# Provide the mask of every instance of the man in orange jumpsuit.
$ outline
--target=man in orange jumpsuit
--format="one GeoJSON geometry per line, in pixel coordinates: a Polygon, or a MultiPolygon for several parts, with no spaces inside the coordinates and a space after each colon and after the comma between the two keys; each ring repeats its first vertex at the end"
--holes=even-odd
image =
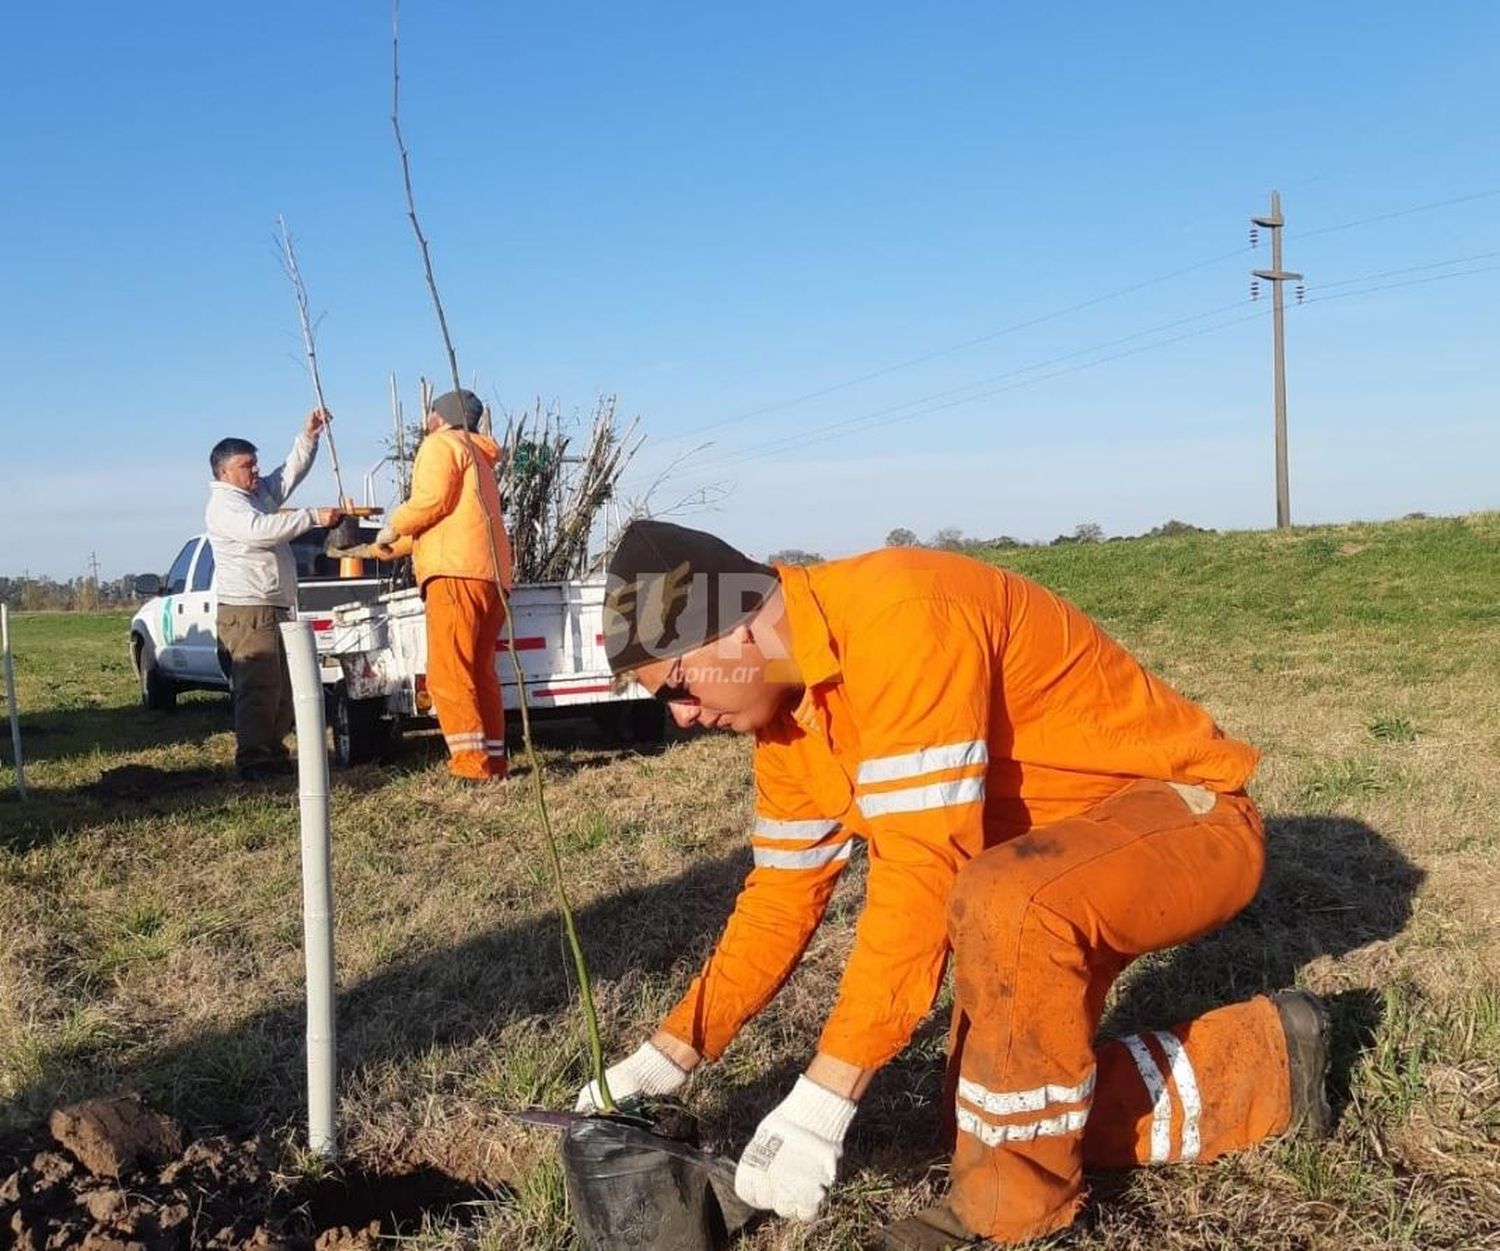
{"type": "MultiPolygon", "coordinates": [[[[1251,999],[1157,1031],[1097,1043],[1095,1036],[1109,986],[1135,956],[1192,940],[1231,919],[1256,893],[1265,859],[1262,821],[1244,790],[1258,753],[1221,732],[1209,715],[1158,680],[1078,609],[1021,576],[953,554],[898,548],[806,568],[761,566],[712,536],[652,520],[628,527],[612,557],[604,626],[612,664],[669,703],[676,722],[755,734],[754,866],[709,963],[652,1038],[606,1074],[615,1098],[673,1092],[701,1060],[716,1058],[794,969],[857,843],[869,856],[867,895],[842,983],[813,1060],[788,1097],[765,1117],[738,1164],[736,1188],[746,1202],[804,1220],[814,1217],[835,1174],[844,1135],[872,1074],[905,1046],[935,998],[951,948],[956,981],[949,1084],[956,1137],[948,1202],[881,1232],[888,1248],[949,1248],[982,1237],[1010,1243],[1069,1225],[1084,1199],[1083,1167],[1205,1160],[1290,1130],[1326,1131],[1327,1013],[1305,990],[1251,999]]],[[[598,1104],[593,1082],[578,1097],[581,1111],[598,1104]]]]}
{"type": "Polygon", "coordinates": [[[511,556],[495,474],[501,450],[492,438],[477,432],[484,405],[471,391],[461,390],[438,396],[426,418],[426,434],[415,456],[410,497],[391,514],[388,526],[377,535],[375,544],[397,555],[410,550],[425,606],[427,642],[427,687],[450,754],[449,772],[464,781],[479,782],[506,778],[505,718],[495,656],[505,611],[500,586],[508,592],[512,583],[511,556]]]}

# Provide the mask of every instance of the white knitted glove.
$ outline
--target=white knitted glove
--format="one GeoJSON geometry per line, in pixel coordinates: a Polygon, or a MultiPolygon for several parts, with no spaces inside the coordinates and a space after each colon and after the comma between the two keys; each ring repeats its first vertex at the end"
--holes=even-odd
{"type": "MultiPolygon", "coordinates": [[[[630,1056],[607,1069],[605,1077],[612,1098],[618,1102],[640,1095],[661,1096],[673,1093],[687,1081],[688,1073],[648,1040],[630,1056]]],[[[594,1113],[602,1110],[603,1100],[596,1081],[591,1081],[581,1089],[574,1110],[581,1113],[594,1113]]]]}
{"type": "Polygon", "coordinates": [[[789,1096],[763,1119],[739,1162],[735,1179],[736,1194],[745,1202],[757,1208],[772,1209],[780,1216],[806,1221],[814,1218],[835,1175],[842,1152],[842,1142],[857,1105],[805,1077],[799,1077],[789,1096]]]}

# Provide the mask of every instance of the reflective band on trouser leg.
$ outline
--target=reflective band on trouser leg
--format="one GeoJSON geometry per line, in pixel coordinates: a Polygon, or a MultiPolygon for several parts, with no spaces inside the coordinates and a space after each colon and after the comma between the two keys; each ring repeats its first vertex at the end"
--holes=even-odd
{"type": "Polygon", "coordinates": [[[1165,1075],[1156,1057],[1144,1039],[1137,1034],[1121,1039],[1135,1064],[1151,1107],[1149,1163],[1165,1163],[1171,1158],[1172,1102],[1165,1075]]]}
{"type": "Polygon", "coordinates": [[[957,1090],[956,1117],[958,1133],[971,1135],[990,1148],[1009,1142],[1028,1142],[1038,1138],[1061,1137],[1078,1134],[1084,1127],[1096,1076],[1091,1071],[1084,1080],[1073,1086],[1050,1084],[1025,1090],[991,1091],[968,1079],[960,1077],[957,1090]]]}
{"type": "Polygon", "coordinates": [[[1166,1162],[1208,1162],[1227,1152],[1242,1149],[1284,1130],[1289,1120],[1290,1098],[1285,1041],[1276,1009],[1268,998],[1261,997],[1219,1009],[1165,1031],[1151,1031],[1103,1043],[1098,1050],[1098,1077],[1094,1108],[1084,1139],[1084,1156],[1088,1166],[1115,1168],[1166,1162]]]}
{"type": "Polygon", "coordinates": [[[494,618],[493,609],[499,594],[492,584],[464,578],[436,577],[427,581],[425,595],[427,635],[427,686],[450,753],[449,770],[456,776],[480,781],[492,775],[484,739],[492,737],[481,713],[481,664],[493,675],[495,630],[491,629],[481,642],[481,633],[494,618]]]}
{"type": "Polygon", "coordinates": [[[950,915],[955,961],[956,1004],[965,1017],[954,1103],[956,1130],[950,1203],[968,1229],[998,1241],[1021,1241],[1069,1224],[1082,1200],[1082,1135],[1090,1114],[1096,1077],[1091,1042],[1095,1023],[1089,1019],[1089,968],[1072,934],[1030,903],[1031,883],[1021,884],[1009,859],[984,853],[959,874],[950,915]]]}

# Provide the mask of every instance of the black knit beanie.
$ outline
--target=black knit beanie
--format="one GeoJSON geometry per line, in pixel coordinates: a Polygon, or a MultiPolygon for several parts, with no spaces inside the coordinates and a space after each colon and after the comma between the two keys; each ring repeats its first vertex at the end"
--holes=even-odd
{"type": "Polygon", "coordinates": [[[623,531],[609,562],[604,614],[605,645],[613,673],[631,671],[651,661],[676,657],[726,635],[755,614],[778,583],[775,569],[753,560],[714,535],[661,521],[646,519],[634,521],[623,531]]]}

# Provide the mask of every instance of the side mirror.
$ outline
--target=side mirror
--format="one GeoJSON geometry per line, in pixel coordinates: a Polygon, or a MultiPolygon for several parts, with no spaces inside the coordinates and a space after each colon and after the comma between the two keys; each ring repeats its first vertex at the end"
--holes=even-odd
{"type": "Polygon", "coordinates": [[[162,579],[157,574],[142,574],[135,577],[133,583],[133,588],[136,595],[141,598],[150,598],[160,594],[163,587],[162,579]]]}

